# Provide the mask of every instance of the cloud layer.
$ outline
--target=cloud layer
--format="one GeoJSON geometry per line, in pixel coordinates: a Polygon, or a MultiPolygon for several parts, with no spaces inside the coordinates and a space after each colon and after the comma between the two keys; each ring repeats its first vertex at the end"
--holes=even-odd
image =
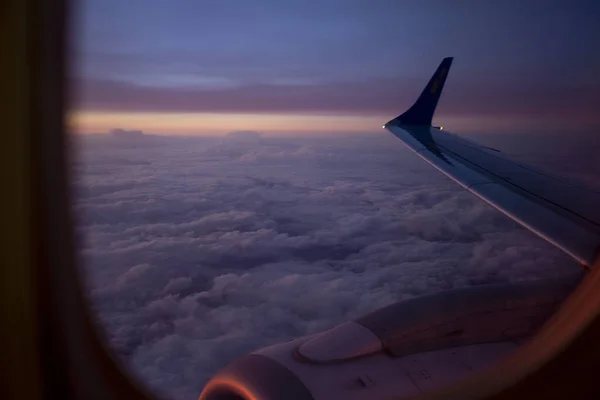
{"type": "Polygon", "coordinates": [[[222,139],[202,139],[147,137],[90,137],[78,140],[79,157],[76,167],[77,212],[82,240],[81,255],[85,268],[90,300],[112,348],[140,379],[165,396],[176,399],[196,398],[211,375],[235,358],[261,346],[321,330],[402,299],[457,287],[561,276],[578,271],[570,259],[463,190],[416,157],[390,135],[330,139],[268,138],[249,132],[232,134],[222,139]]]}

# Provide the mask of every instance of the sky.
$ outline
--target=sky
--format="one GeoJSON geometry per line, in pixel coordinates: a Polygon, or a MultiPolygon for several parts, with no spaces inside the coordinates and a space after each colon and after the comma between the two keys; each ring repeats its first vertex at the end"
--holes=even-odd
{"type": "Polygon", "coordinates": [[[221,0],[85,0],[76,7],[72,30],[72,104],[68,122],[73,131],[85,133],[107,132],[114,128],[140,129],[147,133],[185,135],[221,135],[234,130],[255,130],[269,134],[371,133],[410,106],[443,57],[456,57],[434,123],[459,131],[504,131],[537,132],[541,130],[593,130],[600,127],[600,54],[597,50],[600,36],[600,3],[594,0],[507,0],[502,2],[482,0],[311,0],[291,1],[267,0],[245,1],[221,0]]]}
{"type": "MultiPolygon", "coordinates": [[[[391,134],[378,136],[350,135],[339,138],[274,137],[251,131],[234,132],[219,138],[165,137],[121,130],[112,135],[76,136],[75,189],[79,248],[90,304],[97,317],[99,330],[117,356],[138,380],[167,400],[196,399],[208,379],[231,361],[261,347],[328,329],[397,301],[455,288],[577,276],[581,270],[574,260],[503,215],[422,161],[391,134]]],[[[598,187],[599,162],[592,149],[564,138],[541,146],[534,140],[522,144],[513,156],[598,187]]],[[[511,147],[506,136],[485,135],[484,139],[500,150],[511,147]]]]}

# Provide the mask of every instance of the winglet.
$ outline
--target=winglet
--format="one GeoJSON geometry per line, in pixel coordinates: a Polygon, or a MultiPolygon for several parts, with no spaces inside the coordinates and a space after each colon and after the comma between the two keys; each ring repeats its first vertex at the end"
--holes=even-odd
{"type": "Polygon", "coordinates": [[[404,113],[387,123],[386,125],[391,124],[395,125],[430,126],[442,91],[451,65],[454,57],[448,57],[443,59],[436,71],[423,91],[415,103],[404,113]]]}

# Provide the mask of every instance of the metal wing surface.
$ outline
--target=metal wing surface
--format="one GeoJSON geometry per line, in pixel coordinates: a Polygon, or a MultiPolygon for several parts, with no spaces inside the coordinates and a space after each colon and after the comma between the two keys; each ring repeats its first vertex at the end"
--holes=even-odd
{"type": "Polygon", "coordinates": [[[600,192],[595,191],[514,160],[497,150],[470,141],[440,128],[431,126],[432,119],[445,83],[453,58],[449,57],[443,60],[417,100],[407,111],[385,124],[384,128],[390,131],[419,156],[465,188],[522,225],[561,249],[587,267],[592,265],[600,250],[600,192]]]}

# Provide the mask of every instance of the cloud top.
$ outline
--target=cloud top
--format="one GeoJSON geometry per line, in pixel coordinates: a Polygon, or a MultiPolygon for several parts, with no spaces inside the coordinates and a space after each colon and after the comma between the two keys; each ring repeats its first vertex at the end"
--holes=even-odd
{"type": "MultiPolygon", "coordinates": [[[[162,139],[160,147],[131,147],[110,138],[89,138],[82,141],[76,168],[77,214],[83,242],[81,250],[91,304],[106,333],[108,343],[137,376],[166,397],[177,399],[195,398],[211,375],[230,361],[254,349],[300,335],[317,332],[399,300],[458,287],[562,276],[579,271],[570,259],[463,190],[409,152],[391,135],[334,139],[264,138],[257,132],[235,132],[223,139],[162,139]]],[[[124,133],[124,137],[140,137],[139,133],[124,133]]]]}

